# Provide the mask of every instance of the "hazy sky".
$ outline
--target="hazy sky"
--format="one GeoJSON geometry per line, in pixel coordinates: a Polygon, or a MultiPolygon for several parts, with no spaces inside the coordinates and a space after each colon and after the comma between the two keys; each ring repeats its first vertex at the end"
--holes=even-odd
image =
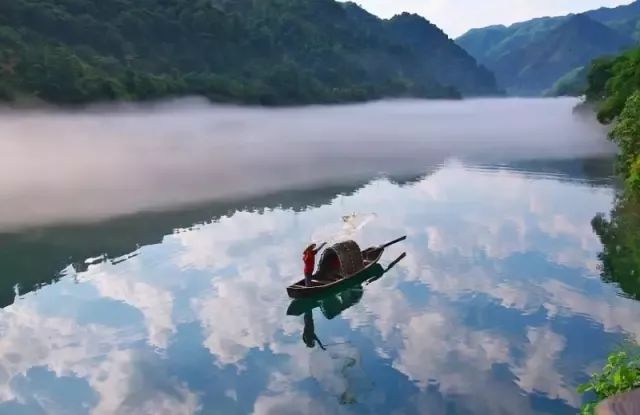
{"type": "Polygon", "coordinates": [[[383,17],[389,17],[404,11],[417,13],[424,16],[444,30],[450,37],[457,37],[472,28],[482,27],[495,24],[509,24],[542,16],[553,16],[585,11],[601,7],[611,7],[631,3],[631,0],[481,0],[353,0],[371,12],[383,17]]]}

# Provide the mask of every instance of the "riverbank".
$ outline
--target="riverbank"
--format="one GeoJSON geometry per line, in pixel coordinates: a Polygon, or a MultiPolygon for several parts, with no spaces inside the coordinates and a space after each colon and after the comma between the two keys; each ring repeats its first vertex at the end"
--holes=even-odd
{"type": "MultiPolygon", "coordinates": [[[[594,61],[587,77],[586,101],[576,109],[577,113],[592,109],[600,122],[611,126],[609,137],[618,147],[617,169],[624,181],[624,188],[617,194],[615,205],[608,218],[603,214],[596,215],[591,224],[604,249],[599,255],[601,277],[603,281],[616,284],[628,298],[640,300],[640,243],[638,239],[640,224],[640,79],[637,75],[640,71],[640,48],[613,58],[605,58],[594,61]]],[[[640,386],[640,360],[638,356],[638,346],[632,341],[631,352],[616,350],[609,355],[607,363],[600,372],[593,374],[591,380],[578,390],[582,393],[589,392],[593,400],[583,405],[581,413],[585,415],[595,414],[598,403],[640,386]]]]}
{"type": "MultiPolygon", "coordinates": [[[[93,87],[87,90],[67,89],[61,91],[59,96],[32,90],[12,89],[0,83],[0,104],[17,109],[36,109],[56,107],[67,109],[80,109],[90,106],[109,104],[153,104],[158,102],[187,99],[198,97],[214,104],[252,107],[283,108],[316,105],[356,104],[391,99],[462,100],[463,96],[453,87],[426,89],[399,81],[389,80],[379,84],[357,84],[350,87],[318,89],[310,91],[298,91],[294,94],[274,89],[269,85],[254,81],[231,82],[219,88],[213,88],[204,83],[197,81],[187,83],[172,81],[168,84],[159,85],[143,93],[136,87],[126,88],[123,82],[108,80],[97,86],[98,91],[93,87]]],[[[157,79],[163,82],[169,79],[158,75],[157,79]]],[[[82,83],[82,79],[78,79],[77,83],[82,83]]]]}
{"type": "Polygon", "coordinates": [[[620,152],[618,159],[618,169],[625,181],[626,190],[623,198],[640,198],[640,78],[636,75],[640,70],[640,49],[636,49],[614,58],[596,60],[593,65],[588,76],[588,85],[586,93],[587,103],[595,109],[599,121],[605,124],[612,124],[610,139],[618,145],[620,152]]]}

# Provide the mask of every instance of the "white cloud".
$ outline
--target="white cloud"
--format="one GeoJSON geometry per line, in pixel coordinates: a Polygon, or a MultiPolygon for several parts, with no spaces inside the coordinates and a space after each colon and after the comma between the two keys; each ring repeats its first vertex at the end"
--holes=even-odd
{"type": "MultiPolygon", "coordinates": [[[[412,402],[438,406],[424,396],[432,380],[444,398],[487,413],[531,413],[527,394],[537,392],[577,405],[571,383],[554,363],[567,346],[564,337],[545,327],[526,327],[526,340],[509,338],[506,333],[471,327],[463,315],[468,294],[486,294],[499,307],[516,309],[523,318],[544,306],[549,321],[558,315],[579,316],[601,323],[607,332],[640,334],[637,304],[615,296],[614,288],[588,295],[554,279],[554,274],[523,278],[506,263],[514,256],[533,252],[549,264],[571,266],[578,275],[586,274],[599,246],[588,226],[593,209],[609,206],[612,192],[583,188],[502,172],[478,173],[453,165],[418,183],[401,188],[380,180],[361,189],[355,197],[347,197],[333,204],[296,213],[276,209],[258,213],[240,212],[216,222],[166,237],[162,246],[142,248],[137,257],[116,265],[98,264],[78,276],[80,282],[95,289],[99,298],[115,299],[138,309],[144,317],[144,326],[109,328],[37,312],[38,295],[29,296],[0,313],[0,399],[20,399],[10,380],[26,374],[31,367],[46,367],[57,375],[84,378],[100,398],[94,413],[191,413],[199,406],[198,394],[163,369],[161,353],[140,351],[140,343],[146,342],[159,349],[165,349],[177,331],[174,315],[185,315],[202,328],[203,344],[220,366],[236,366],[239,377],[251,352],[267,351],[278,359],[264,361],[270,378],[254,403],[254,413],[335,413],[333,405],[348,386],[327,360],[304,347],[301,341],[302,319],[284,316],[289,301],[283,288],[299,276],[301,266],[300,249],[314,234],[328,238],[355,231],[344,227],[342,215],[361,211],[365,222],[374,206],[376,218],[354,232],[358,241],[377,243],[407,232],[411,238],[385,255],[385,262],[404,249],[409,256],[387,277],[367,287],[363,302],[341,314],[352,332],[372,341],[374,353],[420,387],[412,402]],[[326,395],[311,397],[301,386],[302,381],[315,381],[326,395]],[[518,381],[501,379],[492,372],[497,364],[510,368],[518,381]],[[406,284],[422,285],[426,294],[415,299],[406,284]],[[551,203],[559,193],[572,203],[551,203]],[[184,289],[193,284],[198,290],[184,289]]],[[[222,386],[222,393],[232,401],[244,399],[238,384],[222,386]]],[[[322,327],[323,319],[316,318],[318,334],[326,344],[341,341],[322,327]]],[[[74,304],[63,304],[62,310],[75,310],[74,304]]],[[[45,294],[61,284],[39,291],[45,294]]]]}
{"type": "Polygon", "coordinates": [[[454,311],[438,305],[438,311],[430,311],[410,318],[404,323],[398,322],[399,331],[398,336],[403,339],[393,366],[419,385],[424,394],[428,385],[437,385],[437,389],[444,399],[449,400],[454,399],[458,405],[478,413],[512,413],[527,414],[532,413],[528,401],[512,383],[499,380],[491,372],[493,365],[503,363],[513,365],[509,341],[487,331],[472,330],[464,325],[454,311]]]}
{"type": "MultiPolygon", "coordinates": [[[[469,293],[484,293],[497,300],[500,305],[527,313],[546,307],[550,318],[566,307],[541,283],[554,276],[543,275],[540,280],[503,279],[497,272],[503,261],[516,254],[547,249],[547,243],[540,243],[540,237],[561,241],[567,249],[559,252],[550,245],[546,254],[547,261],[589,271],[585,265],[597,252],[598,244],[588,226],[591,210],[582,207],[579,197],[595,197],[606,206],[611,193],[570,188],[552,181],[538,181],[502,172],[477,175],[459,167],[453,167],[405,189],[385,188],[385,199],[408,208],[398,213],[380,197],[380,183],[367,186],[358,192],[358,205],[377,207],[377,220],[357,234],[359,239],[376,240],[388,237],[389,232],[413,234],[413,238],[401,247],[410,255],[399,267],[409,271],[402,281],[427,284],[431,291],[456,300],[469,293]],[[576,192],[570,196],[581,206],[556,205],[534,196],[568,191],[576,192]],[[465,205],[454,221],[440,220],[438,200],[447,195],[445,205],[465,205]],[[493,193],[494,197],[478,199],[477,195],[505,186],[512,190],[505,193],[493,193]],[[478,251],[487,256],[489,262],[476,262],[478,251]],[[464,192],[457,192],[460,183],[466,183],[464,192]],[[426,236],[428,247],[419,243],[426,236]],[[587,225],[579,226],[581,216],[587,225]]],[[[518,388],[530,393],[540,391],[576,407],[577,402],[569,384],[554,367],[553,360],[565,347],[564,338],[547,330],[530,328],[528,334],[530,345],[524,345],[525,361],[519,365],[511,354],[512,342],[491,332],[466,328],[455,312],[442,303],[414,309],[398,286],[398,279],[384,279],[366,289],[365,303],[342,314],[353,330],[362,330],[381,340],[378,355],[394,360],[394,367],[424,388],[434,379],[444,395],[467,395],[467,405],[525,413],[530,411],[518,388]],[[500,362],[514,367],[519,378],[518,385],[498,384],[489,371],[500,362]],[[491,393],[492,389],[512,388],[509,399],[499,399],[491,393]],[[545,339],[554,345],[545,356],[540,350],[538,339],[545,339]],[[552,360],[545,366],[535,364],[542,356],[552,360]],[[460,365],[457,373],[450,364],[460,365]],[[478,383],[486,392],[478,393],[478,383]]],[[[248,214],[230,218],[178,236],[182,244],[180,266],[199,267],[213,271],[236,262],[229,254],[229,247],[243,240],[253,240],[262,234],[268,234],[272,243],[256,246],[233,273],[212,280],[212,290],[193,303],[206,335],[205,345],[221,364],[241,365],[249,351],[265,349],[289,358],[288,370],[272,372],[267,394],[259,398],[260,402],[279,401],[276,397],[292,393],[306,403],[304,394],[295,393],[296,382],[314,375],[308,372],[309,356],[303,347],[281,345],[276,334],[281,330],[296,337],[300,335],[300,324],[283,324],[282,288],[297,271],[300,240],[291,240],[290,234],[307,233],[320,216],[331,217],[332,206],[307,211],[293,222],[284,220],[278,213],[269,211],[253,218],[247,227],[248,214]]],[[[330,395],[344,387],[338,379],[322,375],[316,377],[330,395]]],[[[631,314],[620,313],[615,330],[629,329],[633,323],[631,314]]],[[[590,298],[590,304],[609,301],[603,298],[590,298]]],[[[344,209],[357,209],[357,205],[348,204],[344,209]]]]}
{"type": "Polygon", "coordinates": [[[454,392],[462,388],[468,388],[472,385],[461,385],[458,378],[454,372],[447,373],[444,367],[449,357],[458,354],[460,359],[468,363],[472,362],[477,370],[488,371],[493,363],[502,362],[507,362],[509,358],[508,346],[505,341],[485,333],[471,331],[464,327],[457,327],[451,315],[446,315],[436,312],[413,317],[401,328],[404,340],[403,346],[399,352],[399,359],[395,365],[399,370],[406,374],[423,388],[427,386],[431,380],[439,382],[443,390],[454,392]]]}
{"type": "Polygon", "coordinates": [[[541,284],[547,293],[545,307],[564,315],[573,315],[584,316],[595,322],[600,323],[605,331],[614,333],[619,332],[624,332],[630,335],[636,342],[640,342],[640,312],[633,301],[610,293],[608,298],[595,298],[589,296],[577,289],[555,280],[551,280],[541,284]]]}
{"type": "Polygon", "coordinates": [[[43,367],[54,373],[57,377],[68,376],[86,380],[99,397],[97,405],[90,410],[93,415],[122,414],[136,413],[145,415],[166,414],[191,414],[196,412],[199,406],[197,396],[166,373],[158,364],[156,355],[146,355],[135,350],[131,344],[139,339],[130,336],[124,331],[92,324],[83,326],[68,318],[42,316],[34,307],[34,301],[22,301],[0,311],[0,387],[0,400],[15,400],[25,403],[25,398],[12,388],[11,382],[18,376],[26,376],[31,368],[43,367]]]}
{"type": "Polygon", "coordinates": [[[116,270],[107,264],[102,264],[98,267],[92,268],[77,279],[81,281],[88,281],[96,287],[98,291],[103,297],[121,301],[137,309],[143,314],[150,344],[160,349],[166,349],[169,340],[176,330],[172,319],[173,305],[173,294],[168,290],[158,285],[152,285],[137,278],[135,272],[128,272],[128,268],[133,268],[139,259],[134,258],[130,260],[116,270]]]}
{"type": "Polygon", "coordinates": [[[205,346],[216,358],[220,365],[239,364],[251,349],[264,349],[272,343],[285,315],[285,308],[278,300],[282,298],[282,286],[274,284],[270,278],[271,272],[267,266],[248,269],[241,269],[239,274],[233,278],[222,279],[213,281],[213,290],[207,298],[194,300],[193,306],[205,333],[205,346]]]}
{"type": "Polygon", "coordinates": [[[187,389],[185,385],[175,382],[156,366],[155,362],[149,362],[133,350],[115,350],[108,355],[106,359],[90,372],[90,384],[100,397],[99,403],[91,412],[95,415],[110,414],[125,415],[134,413],[144,415],[152,415],[195,414],[199,407],[198,399],[196,395],[187,389]]]}
{"type": "Polygon", "coordinates": [[[324,415],[343,414],[348,413],[345,408],[328,407],[322,400],[308,396],[307,394],[289,392],[284,394],[274,395],[263,395],[258,398],[254,405],[253,414],[256,415],[324,415]]]}
{"type": "Polygon", "coordinates": [[[561,336],[547,328],[529,328],[527,335],[529,343],[525,348],[526,354],[524,365],[515,369],[514,374],[518,377],[517,384],[528,393],[542,393],[553,399],[561,399],[575,407],[579,407],[580,399],[574,388],[568,384],[555,368],[561,352],[565,349],[565,339],[561,336]]]}

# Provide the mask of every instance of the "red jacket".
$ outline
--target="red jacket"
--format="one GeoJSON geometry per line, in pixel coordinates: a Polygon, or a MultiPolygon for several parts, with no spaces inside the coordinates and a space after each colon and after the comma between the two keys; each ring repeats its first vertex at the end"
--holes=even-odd
{"type": "Polygon", "coordinates": [[[305,274],[313,274],[315,266],[315,253],[312,249],[303,253],[304,271],[305,274]]]}

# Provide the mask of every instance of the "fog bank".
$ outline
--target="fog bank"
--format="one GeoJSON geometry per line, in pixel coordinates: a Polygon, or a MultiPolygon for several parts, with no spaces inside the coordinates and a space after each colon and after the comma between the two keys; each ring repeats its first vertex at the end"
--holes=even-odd
{"type": "Polygon", "coordinates": [[[592,120],[572,115],[574,99],[480,99],[461,101],[394,101],[345,106],[269,109],[214,106],[198,100],[184,100],[149,106],[96,107],[77,112],[2,110],[0,117],[0,231],[55,222],[91,221],[144,210],[167,208],[215,199],[246,196],[325,183],[337,184],[380,174],[418,173],[450,158],[479,162],[505,162],[523,159],[597,156],[611,153],[615,149],[606,141],[604,129],[592,120]]]}

